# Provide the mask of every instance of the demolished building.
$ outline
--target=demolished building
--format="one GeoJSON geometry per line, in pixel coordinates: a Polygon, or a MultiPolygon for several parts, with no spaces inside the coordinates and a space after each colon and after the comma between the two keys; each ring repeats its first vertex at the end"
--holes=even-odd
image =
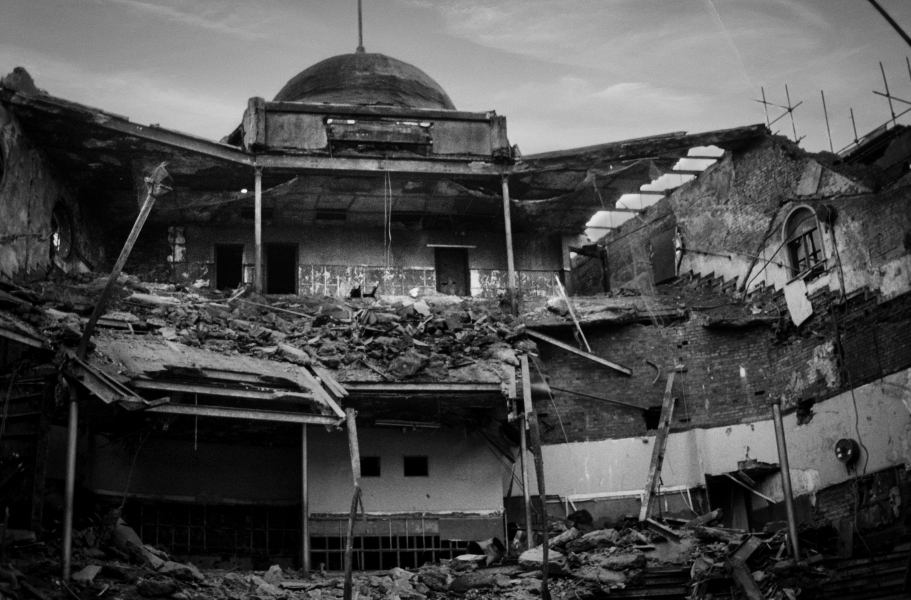
{"type": "Polygon", "coordinates": [[[788,519],[771,403],[783,409],[797,524],[830,523],[842,544],[892,549],[906,537],[911,437],[911,241],[909,131],[900,125],[875,133],[844,154],[810,154],[759,125],[697,134],[679,133],[523,157],[507,138],[505,116],[457,111],[441,86],[416,68],[386,56],[361,52],[327,59],[293,77],[272,102],[252,98],[237,129],[216,143],[49,96],[19,69],[2,80],[0,117],[0,335],[8,387],[0,446],[17,493],[10,519],[39,532],[69,459],[85,501],[118,506],[143,540],[203,565],[342,567],[351,521],[351,445],[339,426],[356,410],[363,514],[353,526],[355,569],[407,568],[463,553],[469,543],[547,529],[546,522],[585,508],[600,527],[639,512],[688,519],[722,508],[725,527],[756,531],[788,519]],[[152,189],[144,178],[163,161],[169,176],[134,245],[87,354],[75,350],[106,281],[92,273],[108,273],[152,189]],[[581,235],[596,210],[623,210],[617,202],[669,173],[690,181],[652,193],[656,201],[592,245],[581,235]],[[525,424],[540,431],[540,452],[525,455],[525,424]],[[79,434],[66,437],[67,411],[80,406],[79,434]],[[540,459],[547,494],[539,494],[533,460],[540,459]],[[679,165],[702,159],[699,171],[679,165]]]}

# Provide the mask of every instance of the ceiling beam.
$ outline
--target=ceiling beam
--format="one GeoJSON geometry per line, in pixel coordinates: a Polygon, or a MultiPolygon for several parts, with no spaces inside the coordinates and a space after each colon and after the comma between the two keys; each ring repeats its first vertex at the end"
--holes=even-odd
{"type": "Polygon", "coordinates": [[[332,425],[336,425],[344,420],[336,417],[318,415],[272,411],[190,405],[167,404],[146,409],[146,412],[180,415],[217,417],[260,421],[332,425]]]}

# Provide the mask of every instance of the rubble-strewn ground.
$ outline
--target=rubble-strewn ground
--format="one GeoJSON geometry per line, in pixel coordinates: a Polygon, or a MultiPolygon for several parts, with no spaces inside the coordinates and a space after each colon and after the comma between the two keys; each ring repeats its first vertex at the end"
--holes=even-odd
{"type": "MultiPolygon", "coordinates": [[[[699,598],[748,597],[728,594],[740,587],[730,578],[738,560],[762,599],[827,598],[822,586],[838,581],[838,574],[825,566],[823,555],[813,550],[805,551],[800,562],[788,558],[784,530],[756,535],[707,525],[722,515],[717,511],[689,522],[666,520],[678,542],[639,526],[593,530],[580,519],[565,525],[560,521],[551,522],[548,590],[554,598],[579,600],[614,596],[699,598]],[[648,586],[647,572],[670,567],[689,574],[689,583],[675,588],[648,586]]],[[[244,573],[219,569],[201,570],[170,557],[164,550],[147,545],[114,513],[98,524],[75,532],[72,581],[66,585],[59,578],[59,547],[56,541],[37,543],[28,532],[11,531],[0,570],[0,596],[17,599],[170,598],[174,600],[307,599],[342,597],[345,575],[317,571],[308,576],[274,566],[270,570],[244,573]]],[[[501,543],[480,544],[483,553],[467,555],[410,570],[397,568],[381,572],[354,572],[356,598],[395,600],[435,598],[510,598],[520,600],[540,598],[543,566],[541,546],[525,551],[513,548],[505,552],[501,543]]]]}

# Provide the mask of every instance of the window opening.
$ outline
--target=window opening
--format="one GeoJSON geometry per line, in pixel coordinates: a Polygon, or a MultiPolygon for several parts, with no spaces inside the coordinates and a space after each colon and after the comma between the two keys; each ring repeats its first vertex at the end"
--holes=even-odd
{"type": "Polygon", "coordinates": [[[72,230],[71,224],[68,213],[62,204],[58,203],[53,210],[51,220],[50,253],[52,257],[58,257],[62,259],[68,258],[71,252],[72,230]]]}
{"type": "Polygon", "coordinates": [[[265,249],[265,272],[266,294],[297,294],[297,268],[298,248],[297,244],[268,244],[265,249]]]}
{"type": "Polygon", "coordinates": [[[404,477],[425,477],[429,476],[428,461],[428,456],[404,456],[404,477]]]}
{"type": "Polygon", "coordinates": [[[468,250],[463,248],[435,248],[436,288],[441,293],[460,296],[470,296],[470,280],[468,256],[468,250]]]}
{"type": "Polygon", "coordinates": [[[235,289],[241,285],[243,278],[243,258],[244,244],[220,244],[215,246],[215,285],[216,289],[225,290],[231,290],[235,289]]]}
{"type": "Polygon", "coordinates": [[[173,263],[186,263],[186,251],[185,228],[177,226],[170,226],[168,229],[168,242],[172,252],[168,258],[168,262],[173,263]]]}
{"type": "Polygon", "coordinates": [[[361,477],[381,477],[381,470],[380,457],[372,456],[360,456],[361,466],[361,477]]]}
{"type": "Polygon", "coordinates": [[[785,229],[787,252],[794,277],[805,272],[822,263],[824,259],[823,245],[815,212],[807,207],[800,207],[792,212],[786,222],[785,229]]]}

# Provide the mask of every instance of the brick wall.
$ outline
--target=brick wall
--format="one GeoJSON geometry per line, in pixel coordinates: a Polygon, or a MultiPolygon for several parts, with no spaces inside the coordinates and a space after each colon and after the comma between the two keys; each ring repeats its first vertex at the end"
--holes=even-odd
{"type": "Polygon", "coordinates": [[[816,519],[836,523],[840,521],[855,530],[855,549],[862,550],[864,546],[871,547],[882,546],[890,549],[898,539],[909,531],[911,524],[911,476],[902,466],[866,475],[860,474],[855,478],[816,492],[816,519]]]}
{"type": "MultiPolygon", "coordinates": [[[[612,291],[625,286],[643,288],[651,278],[651,258],[649,254],[649,242],[659,233],[680,226],[687,247],[693,252],[736,253],[757,254],[769,234],[780,230],[782,215],[778,210],[794,197],[794,191],[808,160],[806,153],[784,139],[769,137],[745,150],[727,154],[696,179],[682,185],[650,208],[638,219],[631,219],[601,241],[607,250],[612,291]]],[[[596,260],[582,258],[577,260],[572,272],[576,295],[601,293],[600,263],[596,260]]]]}
{"type": "MultiPolygon", "coordinates": [[[[630,377],[541,342],[538,349],[551,385],[648,408],[660,406],[667,375],[675,364],[684,364],[687,372],[676,375],[673,393],[678,399],[671,428],[678,429],[715,427],[770,418],[769,399],[782,396],[786,412],[808,406],[874,379],[911,366],[911,292],[879,304],[875,295],[860,295],[836,305],[837,294],[822,291],[811,298],[816,313],[798,329],[789,323],[782,293],[766,289],[765,296],[753,294],[750,301],[778,304],[784,316],[777,326],[728,329],[705,328],[698,317],[667,325],[645,323],[586,329],[586,336],[595,354],[634,370],[630,377]],[[648,360],[661,366],[661,378],[655,383],[656,370],[644,361],[648,360]]],[[[641,412],[555,390],[554,401],[539,404],[538,409],[545,421],[545,443],[563,443],[564,435],[557,418],[558,413],[570,442],[639,436],[648,432],[641,412]]],[[[575,346],[570,329],[551,334],[575,346]]]]}

